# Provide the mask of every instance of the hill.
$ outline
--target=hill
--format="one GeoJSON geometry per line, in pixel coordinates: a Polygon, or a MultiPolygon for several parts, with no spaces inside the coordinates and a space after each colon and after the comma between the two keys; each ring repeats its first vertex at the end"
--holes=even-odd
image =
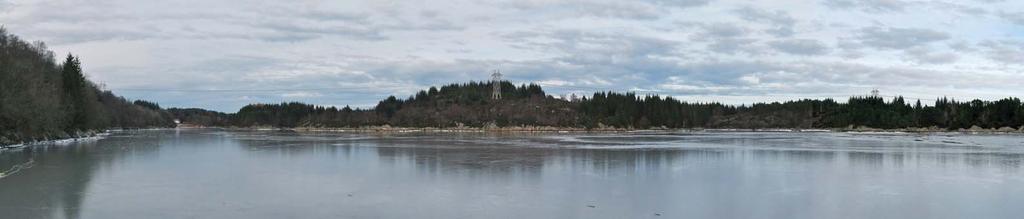
{"type": "Polygon", "coordinates": [[[0,145],[14,144],[27,141],[61,138],[76,137],[105,129],[118,128],[169,127],[173,125],[172,116],[154,103],[145,101],[130,101],[107,91],[100,90],[96,84],[86,79],[79,59],[69,54],[62,62],[58,63],[53,53],[41,42],[29,43],[9,33],[0,26],[0,145]]]}
{"type": "Polygon", "coordinates": [[[942,97],[929,107],[917,102],[911,105],[901,97],[895,97],[889,102],[878,96],[851,97],[845,104],[829,99],[763,103],[736,106],[717,103],[693,103],[662,96],[639,96],[632,93],[599,92],[575,101],[559,99],[546,95],[541,87],[533,84],[516,86],[506,81],[501,81],[502,99],[490,99],[492,82],[474,82],[448,85],[421,91],[405,99],[392,96],[380,101],[373,109],[361,109],[326,107],[294,102],[277,104],[251,104],[240,109],[238,113],[221,115],[216,120],[238,127],[290,127],[351,128],[369,126],[422,127],[479,127],[540,126],[582,128],[614,127],[632,129],[665,128],[726,128],[749,129],[778,128],[844,128],[867,127],[888,129],[907,128],[923,128],[966,129],[974,127],[995,129],[1007,127],[1019,130],[1024,124],[1024,106],[1017,97],[994,101],[973,100],[964,103],[942,97]]]}

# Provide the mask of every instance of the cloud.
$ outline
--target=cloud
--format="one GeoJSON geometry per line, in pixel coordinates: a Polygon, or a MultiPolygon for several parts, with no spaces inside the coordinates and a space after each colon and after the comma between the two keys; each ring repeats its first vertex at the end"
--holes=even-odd
{"type": "Polygon", "coordinates": [[[997,15],[1002,18],[1017,25],[1019,25],[1024,26],[1024,12],[1008,12],[1002,11],[997,15]]]}
{"type": "Polygon", "coordinates": [[[907,49],[912,47],[919,46],[950,39],[952,37],[947,33],[929,29],[919,28],[904,28],[882,27],[873,26],[860,29],[860,34],[857,38],[862,45],[882,49],[907,49]]]}
{"type": "Polygon", "coordinates": [[[710,23],[706,24],[698,24],[702,31],[692,36],[691,39],[695,41],[707,43],[706,50],[722,54],[761,54],[760,48],[755,47],[757,40],[749,36],[751,31],[746,27],[731,23],[710,23]]]}
{"type": "Polygon", "coordinates": [[[820,55],[828,53],[830,49],[823,43],[817,40],[811,39],[791,39],[787,40],[778,40],[767,43],[773,48],[780,52],[797,55],[820,55]]]}
{"type": "Polygon", "coordinates": [[[320,93],[316,92],[310,92],[301,91],[297,92],[288,92],[280,95],[283,97],[290,98],[304,98],[319,97],[324,96],[320,93]]]}
{"type": "Polygon", "coordinates": [[[986,9],[979,7],[972,6],[955,3],[949,2],[933,1],[935,2],[928,2],[928,6],[937,9],[955,12],[967,15],[978,16],[984,15],[990,12],[986,9]]]}
{"type": "Polygon", "coordinates": [[[979,43],[979,47],[981,47],[985,56],[992,60],[1003,64],[1014,65],[1024,65],[1024,41],[1014,40],[988,40],[983,42],[979,43]]]}
{"type": "Polygon", "coordinates": [[[902,12],[911,3],[901,0],[825,0],[821,3],[833,9],[838,9],[847,10],[854,9],[861,10],[866,12],[875,13],[898,12],[902,12]]]}
{"type": "Polygon", "coordinates": [[[605,18],[637,19],[644,20],[656,19],[664,16],[670,13],[672,9],[681,9],[706,5],[712,0],[652,0],[630,1],[592,0],[526,0],[524,1],[510,1],[502,2],[501,5],[524,11],[555,11],[554,15],[570,16],[575,17],[583,16],[605,18]]]}
{"type": "Polygon", "coordinates": [[[905,52],[909,60],[922,64],[944,64],[956,62],[959,58],[959,56],[951,52],[937,52],[930,48],[926,47],[917,47],[906,50],[905,52]]]}
{"type": "Polygon", "coordinates": [[[795,18],[791,17],[787,12],[779,10],[774,11],[770,11],[749,6],[745,6],[734,10],[743,20],[754,22],[764,22],[770,25],[770,28],[766,31],[772,35],[781,36],[790,36],[794,34],[794,26],[797,22],[795,18]]]}
{"type": "Polygon", "coordinates": [[[9,11],[13,6],[13,3],[9,2],[5,0],[0,0],[0,13],[5,13],[9,11]]]}
{"type": "Polygon", "coordinates": [[[712,23],[708,24],[699,25],[703,28],[703,32],[697,37],[704,38],[732,38],[746,36],[750,32],[747,28],[731,23],[712,23]]]}

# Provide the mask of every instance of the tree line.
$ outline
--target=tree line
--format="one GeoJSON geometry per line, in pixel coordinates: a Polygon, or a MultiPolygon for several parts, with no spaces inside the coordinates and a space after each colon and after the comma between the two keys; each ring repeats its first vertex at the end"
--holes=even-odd
{"type": "Polygon", "coordinates": [[[919,100],[911,104],[902,97],[895,97],[888,101],[878,96],[851,97],[844,103],[829,99],[812,99],[744,105],[729,105],[713,102],[688,102],[669,97],[629,93],[599,92],[576,101],[559,99],[546,95],[541,87],[533,84],[516,86],[509,82],[501,81],[502,100],[490,99],[492,82],[475,82],[445,85],[440,88],[431,87],[404,99],[391,96],[382,100],[373,108],[363,109],[328,107],[294,102],[275,104],[250,104],[231,114],[208,113],[210,117],[203,120],[216,120],[229,126],[248,127],[256,126],[275,127],[345,127],[351,128],[368,126],[431,127],[467,127],[543,126],[588,128],[604,128],[611,127],[640,129],[657,128],[735,128],[746,129],[769,128],[851,128],[864,127],[889,129],[906,128],[966,129],[975,126],[982,128],[1008,128],[1020,129],[1024,124],[1024,106],[1018,98],[1010,98],[994,101],[975,100],[963,102],[941,97],[931,105],[923,105],[919,100]]]}
{"type": "Polygon", "coordinates": [[[86,79],[79,58],[70,54],[59,63],[53,52],[49,50],[43,42],[28,42],[10,33],[4,28],[0,26],[0,144],[9,144],[34,140],[75,137],[84,133],[113,128],[169,127],[173,125],[172,116],[154,103],[145,101],[131,101],[107,91],[102,90],[94,83],[86,79]]]}
{"type": "Polygon", "coordinates": [[[225,119],[233,126],[310,127],[346,127],[381,126],[385,125],[407,127],[456,127],[513,126],[530,125],[553,126],[574,126],[575,115],[573,103],[556,99],[546,95],[540,86],[534,84],[518,86],[503,80],[500,84],[503,99],[497,100],[491,99],[493,82],[474,82],[446,85],[439,88],[433,87],[419,92],[407,98],[387,97],[371,109],[356,109],[349,107],[326,107],[294,102],[275,104],[252,104],[242,107],[237,113],[226,115],[225,119]]]}

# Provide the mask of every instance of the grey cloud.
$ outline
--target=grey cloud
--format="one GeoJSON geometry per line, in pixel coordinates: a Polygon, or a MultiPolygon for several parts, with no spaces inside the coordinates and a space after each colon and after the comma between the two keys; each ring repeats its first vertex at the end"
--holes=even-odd
{"type": "Polygon", "coordinates": [[[833,9],[840,9],[847,10],[854,9],[872,13],[899,12],[903,11],[911,3],[901,0],[823,0],[823,4],[833,9]]]}
{"type": "Polygon", "coordinates": [[[845,93],[852,91],[860,91],[858,84],[868,80],[873,80],[873,77],[860,77],[865,73],[878,71],[869,67],[850,64],[835,65],[831,63],[780,63],[753,61],[733,61],[731,62],[713,62],[699,63],[683,66],[678,74],[669,77],[665,82],[658,85],[658,87],[670,91],[675,94],[692,95],[749,95],[762,96],[783,93],[823,95],[834,92],[845,93]]]}
{"type": "Polygon", "coordinates": [[[915,9],[928,8],[948,11],[968,15],[978,16],[989,13],[986,9],[965,4],[961,4],[957,1],[950,2],[944,1],[917,1],[895,0],[824,0],[822,3],[830,8],[840,10],[857,10],[870,13],[880,13],[903,12],[909,9],[915,9]]]}
{"type": "Polygon", "coordinates": [[[794,26],[797,21],[786,12],[780,10],[772,11],[746,6],[734,10],[744,20],[755,22],[764,22],[772,26],[767,32],[773,35],[780,36],[791,36],[794,32],[794,26]]]}
{"type": "Polygon", "coordinates": [[[934,30],[918,28],[866,27],[860,30],[861,34],[857,38],[861,44],[866,46],[883,49],[905,49],[917,46],[925,45],[931,43],[946,40],[952,37],[947,33],[934,30]]]}
{"type": "Polygon", "coordinates": [[[384,40],[388,38],[383,35],[376,28],[343,23],[335,24],[311,23],[304,23],[283,21],[285,22],[270,22],[254,25],[254,27],[271,30],[284,36],[283,39],[295,39],[302,40],[316,38],[317,36],[326,35],[350,37],[355,39],[370,40],[384,40]]]}
{"type": "Polygon", "coordinates": [[[106,41],[117,40],[126,41],[148,39],[155,37],[154,33],[139,29],[129,28],[110,28],[102,29],[83,26],[71,27],[62,26],[56,27],[41,26],[35,29],[30,33],[38,35],[52,36],[40,39],[52,44],[65,44],[86,42],[95,41],[106,41]]]}
{"type": "Polygon", "coordinates": [[[811,39],[789,39],[787,40],[781,40],[773,41],[768,43],[770,46],[778,51],[785,53],[797,55],[822,55],[828,53],[830,50],[828,46],[821,42],[817,40],[811,39]]]}
{"type": "Polygon", "coordinates": [[[651,55],[672,55],[677,42],[663,39],[633,35],[626,33],[605,33],[564,30],[545,32],[517,32],[504,35],[510,42],[527,44],[531,47],[567,54],[566,61],[585,63],[592,63],[611,62],[644,58],[651,55]],[[548,39],[555,40],[540,43],[534,42],[535,39],[548,39]]]}
{"type": "Polygon", "coordinates": [[[1003,64],[1016,65],[1024,65],[1024,41],[1012,40],[987,40],[978,44],[981,47],[984,54],[990,59],[1003,64]]]}
{"type": "Polygon", "coordinates": [[[952,43],[951,43],[947,46],[954,51],[965,53],[974,52],[976,51],[976,49],[966,41],[957,41],[952,43]]]}
{"type": "Polygon", "coordinates": [[[739,53],[743,53],[755,55],[761,53],[759,48],[755,48],[756,46],[756,40],[749,38],[719,38],[714,40],[708,45],[708,49],[717,53],[734,55],[739,53]]]}
{"type": "MultiPolygon", "coordinates": [[[[837,62],[788,62],[784,63],[751,61],[734,61],[732,62],[707,62],[681,66],[679,72],[656,86],[678,94],[727,95],[749,95],[762,96],[783,93],[807,94],[811,95],[834,94],[849,95],[853,93],[866,92],[871,89],[878,88],[885,90],[899,89],[924,90],[936,87],[949,87],[967,84],[1005,89],[1017,89],[1014,85],[1002,83],[1002,81],[1024,80],[1024,75],[969,74],[964,72],[933,70],[924,68],[904,67],[881,67],[857,63],[837,62]],[[949,77],[955,77],[960,80],[948,80],[949,77]]],[[[969,92],[964,89],[957,92],[969,92]]]]}
{"type": "Polygon", "coordinates": [[[241,80],[248,80],[254,78],[244,77],[252,73],[274,68],[283,65],[281,60],[266,57],[246,56],[226,56],[213,59],[199,61],[185,65],[163,65],[159,68],[148,68],[126,67],[88,68],[88,72],[104,71],[105,81],[120,84],[117,88],[151,88],[160,89],[179,88],[200,89],[214,89],[255,88],[253,87],[245,87],[248,83],[225,83],[241,80]],[[154,81],[158,81],[160,85],[150,85],[154,81]],[[137,77],[141,74],[147,77],[137,77]]]}
{"type": "Polygon", "coordinates": [[[13,3],[11,3],[5,0],[0,0],[0,13],[5,13],[9,11],[14,6],[13,3]]]}
{"type": "Polygon", "coordinates": [[[691,36],[691,39],[694,41],[707,43],[707,50],[723,54],[737,54],[741,53],[752,54],[760,54],[759,48],[755,48],[757,40],[751,37],[748,37],[750,30],[744,27],[731,23],[707,23],[705,24],[695,24],[693,25],[701,28],[700,32],[691,36]]]}
{"type": "Polygon", "coordinates": [[[680,7],[680,8],[700,6],[706,5],[711,2],[713,1],[711,0],[650,0],[653,2],[666,6],[680,7]]]}
{"type": "Polygon", "coordinates": [[[633,4],[630,2],[608,2],[604,3],[577,4],[574,8],[578,14],[588,15],[598,17],[611,17],[618,18],[641,19],[655,19],[663,15],[662,11],[654,5],[642,4],[633,4]]]}
{"type": "Polygon", "coordinates": [[[575,6],[586,5],[593,5],[585,7],[600,6],[619,6],[626,5],[623,3],[635,4],[639,4],[663,8],[667,7],[676,8],[684,8],[702,6],[706,5],[713,0],[642,0],[625,2],[621,1],[601,0],[565,0],[543,1],[525,1],[515,0],[503,2],[501,5],[521,9],[533,9],[542,8],[575,6]]]}
{"type": "Polygon", "coordinates": [[[595,32],[563,30],[559,31],[533,31],[504,34],[507,41],[528,49],[545,51],[550,54],[559,54],[555,58],[511,63],[505,61],[501,67],[508,70],[508,75],[522,79],[535,80],[574,78],[573,83],[578,85],[615,88],[616,84],[648,84],[659,77],[657,75],[673,72],[677,65],[675,59],[687,56],[676,51],[680,42],[621,32],[595,32]]]}
{"type": "Polygon", "coordinates": [[[999,13],[999,16],[1004,19],[1017,25],[1021,25],[1024,26],[1024,12],[1006,12],[1004,11],[999,13]]]}
{"type": "Polygon", "coordinates": [[[675,64],[660,60],[655,57],[676,56],[675,51],[677,42],[655,38],[641,36],[623,35],[619,33],[600,34],[569,31],[562,31],[554,33],[553,37],[560,40],[552,46],[568,55],[554,60],[558,62],[567,63],[583,67],[601,75],[621,78],[633,74],[646,74],[671,69],[675,64]]]}
{"type": "Polygon", "coordinates": [[[748,29],[732,23],[710,23],[708,24],[702,24],[703,32],[697,36],[703,38],[726,38],[739,37],[747,35],[749,31],[748,29]]]}
{"type": "Polygon", "coordinates": [[[837,43],[837,47],[839,50],[838,55],[845,58],[852,59],[858,59],[863,57],[867,54],[862,50],[864,46],[852,39],[844,38],[840,38],[837,43]]]}
{"type": "MultiPolygon", "coordinates": [[[[188,38],[195,39],[235,39],[258,40],[272,42],[297,42],[329,36],[333,36],[359,40],[383,40],[388,38],[385,31],[442,31],[461,30],[462,27],[442,18],[425,18],[379,17],[374,20],[369,12],[349,12],[297,7],[292,4],[275,5],[274,9],[260,8],[239,11],[234,7],[225,7],[205,6],[197,10],[165,10],[159,11],[127,10],[107,10],[121,6],[119,2],[100,2],[84,5],[58,1],[44,3],[25,9],[33,15],[29,17],[15,17],[15,22],[33,24],[38,35],[54,36],[45,40],[55,43],[78,43],[95,41],[188,38]]],[[[175,8],[180,2],[171,1],[145,6],[175,8]]]]}
{"type": "Polygon", "coordinates": [[[968,15],[978,16],[987,14],[989,11],[983,8],[966,5],[949,2],[934,1],[936,2],[928,2],[928,6],[937,9],[950,11],[968,15]]]}
{"type": "MultiPolygon", "coordinates": [[[[305,11],[294,13],[293,17],[301,17],[307,19],[321,21],[339,21],[360,23],[364,23],[368,22],[368,18],[370,15],[363,13],[351,13],[334,11],[318,10],[309,10],[305,11]]],[[[286,16],[290,14],[280,14],[282,16],[286,16]]]]}
{"type": "Polygon", "coordinates": [[[647,20],[652,19],[656,19],[668,14],[672,8],[673,9],[696,7],[708,4],[712,0],[654,0],[632,1],[615,1],[601,0],[597,1],[585,0],[558,0],[554,1],[504,1],[502,5],[521,10],[529,10],[533,11],[542,10],[567,11],[571,12],[562,16],[573,17],[584,16],[647,20]]]}
{"type": "Polygon", "coordinates": [[[917,47],[906,50],[905,53],[909,60],[922,64],[945,64],[955,62],[959,59],[959,56],[953,53],[949,52],[939,52],[927,47],[917,47]]]}

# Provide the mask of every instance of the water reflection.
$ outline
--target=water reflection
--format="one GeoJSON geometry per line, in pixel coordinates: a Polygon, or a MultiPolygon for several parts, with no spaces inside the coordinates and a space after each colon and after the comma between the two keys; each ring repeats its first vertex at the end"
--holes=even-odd
{"type": "Polygon", "coordinates": [[[84,198],[89,195],[88,188],[97,169],[103,169],[122,158],[129,157],[144,158],[158,149],[159,142],[171,139],[160,138],[161,133],[138,133],[142,137],[130,138],[118,136],[99,141],[93,140],[86,140],[78,142],[30,147],[14,151],[3,151],[0,155],[0,169],[31,161],[31,167],[0,179],[0,208],[4,214],[4,218],[79,218],[79,212],[82,208],[84,198]]]}
{"type": "Polygon", "coordinates": [[[622,134],[591,136],[538,135],[514,136],[480,134],[426,135],[303,134],[286,132],[247,132],[208,130],[122,132],[102,140],[0,152],[0,170],[32,159],[34,167],[0,179],[0,206],[5,218],[273,218],[290,217],[313,218],[361,217],[408,218],[471,218],[512,217],[543,218],[638,218],[663,216],[705,218],[938,217],[1006,217],[1023,213],[1014,204],[1024,200],[1024,178],[1020,169],[1022,154],[1014,136],[1004,136],[1005,142],[989,136],[942,137],[924,136],[852,136],[840,134],[622,134]],[[953,139],[964,144],[942,143],[953,139]],[[979,147],[969,142],[984,142],[979,147]]]}

